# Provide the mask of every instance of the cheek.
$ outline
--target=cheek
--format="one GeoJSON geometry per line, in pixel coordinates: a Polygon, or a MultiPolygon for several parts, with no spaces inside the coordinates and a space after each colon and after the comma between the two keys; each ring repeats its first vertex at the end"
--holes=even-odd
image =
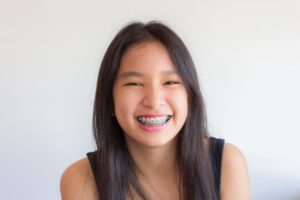
{"type": "Polygon", "coordinates": [[[133,93],[128,92],[124,91],[121,91],[114,93],[114,102],[115,102],[114,106],[116,114],[122,116],[126,116],[133,115],[137,105],[137,102],[139,98],[139,96],[133,93]]]}
{"type": "Polygon", "coordinates": [[[168,94],[168,96],[172,98],[169,100],[173,103],[172,104],[176,110],[182,117],[182,118],[186,118],[188,110],[188,103],[187,92],[184,90],[180,90],[182,91],[178,91],[168,94]]]}

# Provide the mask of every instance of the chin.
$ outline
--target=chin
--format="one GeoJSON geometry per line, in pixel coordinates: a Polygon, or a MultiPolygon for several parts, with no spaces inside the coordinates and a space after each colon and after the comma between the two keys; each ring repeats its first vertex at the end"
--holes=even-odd
{"type": "Polygon", "coordinates": [[[159,137],[153,138],[145,138],[141,139],[127,138],[127,145],[131,145],[148,148],[154,148],[165,147],[171,144],[175,141],[177,137],[175,136],[176,137],[168,138],[157,138],[159,137]]]}

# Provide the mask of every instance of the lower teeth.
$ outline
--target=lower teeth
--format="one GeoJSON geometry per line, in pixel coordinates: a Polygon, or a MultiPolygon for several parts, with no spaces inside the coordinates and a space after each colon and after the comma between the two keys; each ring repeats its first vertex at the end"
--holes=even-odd
{"type": "Polygon", "coordinates": [[[142,122],[143,125],[148,126],[156,126],[165,124],[166,122],[162,123],[158,123],[150,124],[145,123],[147,124],[143,123],[142,122]]]}

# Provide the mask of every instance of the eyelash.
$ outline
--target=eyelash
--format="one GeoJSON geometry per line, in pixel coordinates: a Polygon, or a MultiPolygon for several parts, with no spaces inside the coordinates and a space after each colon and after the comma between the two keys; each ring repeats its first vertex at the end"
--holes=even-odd
{"type": "MultiPolygon", "coordinates": [[[[140,83],[130,82],[131,83],[127,83],[123,86],[144,86],[140,83]]],[[[163,84],[165,85],[169,85],[180,84],[180,82],[176,81],[168,81],[163,84]]]]}
{"type": "Polygon", "coordinates": [[[164,84],[168,83],[169,85],[171,82],[171,85],[176,84],[180,84],[180,82],[176,81],[168,81],[164,84]]]}
{"type": "Polygon", "coordinates": [[[141,86],[143,84],[137,83],[132,83],[134,82],[130,83],[127,83],[123,86],[141,86]]]}

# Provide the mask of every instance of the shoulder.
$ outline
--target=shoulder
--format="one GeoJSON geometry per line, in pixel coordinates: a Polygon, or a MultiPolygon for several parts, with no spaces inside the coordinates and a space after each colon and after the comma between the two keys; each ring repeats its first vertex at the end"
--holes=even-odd
{"type": "Polygon", "coordinates": [[[250,184],[247,166],[246,160],[243,154],[240,149],[233,145],[234,144],[225,143],[223,151],[222,165],[221,182],[221,200],[250,200],[250,184]]]}
{"type": "Polygon", "coordinates": [[[97,199],[97,193],[95,181],[94,179],[92,170],[90,166],[89,161],[86,157],[82,159],[75,162],[65,169],[61,177],[60,184],[61,196],[62,200],[83,200],[81,199],[92,200],[97,199]]]}

